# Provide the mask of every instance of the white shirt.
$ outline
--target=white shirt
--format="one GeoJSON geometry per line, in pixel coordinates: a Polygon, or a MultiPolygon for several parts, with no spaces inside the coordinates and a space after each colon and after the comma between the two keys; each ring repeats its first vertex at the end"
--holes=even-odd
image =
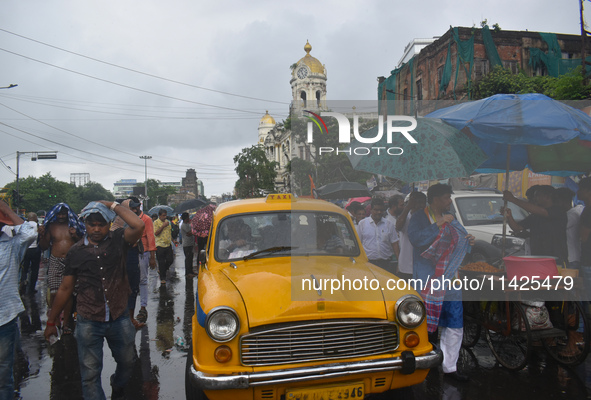
{"type": "Polygon", "coordinates": [[[6,225],[2,228],[3,233],[0,237],[0,293],[2,293],[2,300],[0,303],[0,326],[4,325],[16,318],[18,314],[25,310],[19,292],[19,266],[26,250],[35,238],[35,234],[33,228],[28,224],[24,223],[16,226],[10,226],[6,225]],[[5,232],[10,231],[10,236],[5,232]]]}
{"type": "Polygon", "coordinates": [[[395,227],[396,225],[396,221],[397,217],[391,214],[390,213],[388,209],[386,212],[386,216],[385,218],[394,224],[395,227]]]}
{"type": "Polygon", "coordinates": [[[369,260],[386,259],[390,259],[394,253],[392,246],[392,244],[399,241],[398,235],[396,232],[395,225],[383,217],[377,225],[370,215],[359,222],[357,229],[362,244],[369,260]]]}
{"type": "Polygon", "coordinates": [[[413,274],[413,250],[414,248],[409,239],[408,232],[408,227],[410,223],[411,213],[409,212],[406,217],[406,221],[402,230],[398,231],[399,239],[400,253],[398,261],[398,268],[400,272],[408,274],[413,274]]]}
{"type": "Polygon", "coordinates": [[[36,235],[35,239],[29,247],[30,248],[37,248],[37,238],[38,226],[37,222],[33,221],[27,221],[24,223],[26,223],[32,226],[34,229],[36,235]]]}
{"type": "Polygon", "coordinates": [[[581,255],[581,246],[579,230],[579,224],[580,216],[584,208],[584,205],[578,205],[567,211],[567,227],[566,232],[567,238],[568,260],[570,262],[576,262],[580,261],[581,255]]]}

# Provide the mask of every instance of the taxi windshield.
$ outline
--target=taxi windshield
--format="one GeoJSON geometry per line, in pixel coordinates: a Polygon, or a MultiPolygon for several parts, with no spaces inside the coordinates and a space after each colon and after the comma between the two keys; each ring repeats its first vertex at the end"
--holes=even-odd
{"type": "Polygon", "coordinates": [[[237,215],[225,218],[220,223],[217,230],[215,245],[215,258],[222,262],[244,259],[287,256],[308,255],[358,256],[360,252],[355,235],[351,226],[346,218],[339,214],[327,212],[301,211],[260,213],[237,215]]]}
{"type": "MultiPolygon", "coordinates": [[[[504,203],[502,197],[498,196],[492,196],[488,197],[482,196],[475,196],[473,197],[465,197],[457,198],[456,203],[464,225],[467,226],[501,224],[503,220],[501,209],[504,203]]],[[[512,203],[508,203],[508,208],[510,208],[514,219],[519,222],[525,218],[528,214],[525,210],[512,203]]],[[[454,213],[455,209],[451,211],[454,213]]]]}

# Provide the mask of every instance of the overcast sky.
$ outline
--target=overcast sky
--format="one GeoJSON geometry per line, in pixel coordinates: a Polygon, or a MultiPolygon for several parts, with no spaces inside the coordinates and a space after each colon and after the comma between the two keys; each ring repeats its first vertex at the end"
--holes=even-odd
{"type": "Polygon", "coordinates": [[[187,168],[195,168],[208,197],[232,191],[236,180],[233,156],[257,142],[258,122],[267,109],[278,122],[286,118],[291,97],[289,66],[303,57],[306,40],[313,46],[311,54],[327,66],[327,99],[332,100],[376,100],[377,76],[388,76],[403,54],[404,47],[413,39],[440,36],[451,26],[479,26],[483,18],[505,30],[523,30],[580,34],[578,0],[431,1],[211,1],[183,0],[153,1],[2,0],[0,16],[0,87],[18,83],[16,88],[0,90],[0,158],[10,170],[0,163],[0,185],[15,180],[17,151],[58,151],[58,160],[34,161],[24,154],[20,160],[20,177],[39,176],[49,171],[59,180],[69,181],[71,173],[90,173],[90,178],[110,190],[118,179],[144,180],[144,162],[139,155],[150,155],[147,177],[165,181],[180,181],[187,168]]]}

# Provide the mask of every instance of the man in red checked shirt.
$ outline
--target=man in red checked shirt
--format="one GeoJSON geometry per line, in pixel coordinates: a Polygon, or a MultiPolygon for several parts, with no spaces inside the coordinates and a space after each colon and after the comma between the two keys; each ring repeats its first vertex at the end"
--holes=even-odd
{"type": "Polygon", "coordinates": [[[145,228],[141,239],[144,251],[139,255],[140,277],[140,282],[139,286],[140,294],[140,309],[135,319],[140,323],[146,323],[148,315],[147,309],[146,309],[148,298],[148,266],[152,269],[156,268],[156,248],[154,232],[152,219],[141,210],[141,204],[138,199],[134,197],[130,197],[130,209],[144,222],[145,228]]]}

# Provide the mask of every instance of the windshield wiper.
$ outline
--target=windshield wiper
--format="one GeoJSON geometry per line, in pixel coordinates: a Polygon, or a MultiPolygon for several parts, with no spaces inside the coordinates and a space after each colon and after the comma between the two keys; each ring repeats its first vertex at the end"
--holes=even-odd
{"type": "Polygon", "coordinates": [[[271,247],[266,249],[260,250],[243,257],[244,262],[245,261],[253,258],[260,254],[266,253],[267,254],[272,254],[277,252],[295,249],[299,248],[298,247],[286,246],[274,246],[276,247],[271,247]]]}

